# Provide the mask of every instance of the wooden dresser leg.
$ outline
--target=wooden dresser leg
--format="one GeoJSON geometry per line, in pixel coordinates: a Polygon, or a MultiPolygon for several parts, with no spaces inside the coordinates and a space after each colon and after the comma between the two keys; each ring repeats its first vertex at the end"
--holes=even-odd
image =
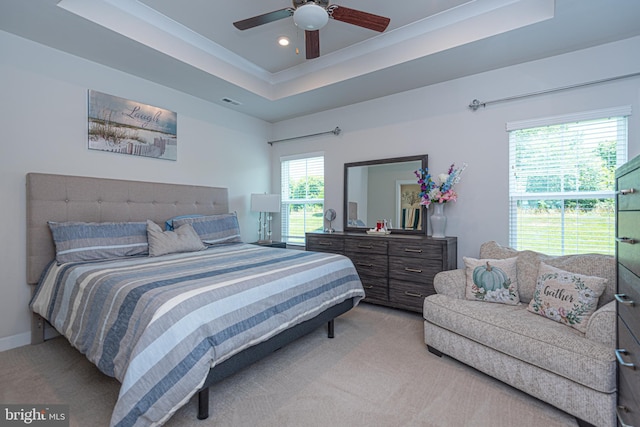
{"type": "Polygon", "coordinates": [[[334,319],[333,319],[328,322],[328,338],[334,338],[334,319]]]}

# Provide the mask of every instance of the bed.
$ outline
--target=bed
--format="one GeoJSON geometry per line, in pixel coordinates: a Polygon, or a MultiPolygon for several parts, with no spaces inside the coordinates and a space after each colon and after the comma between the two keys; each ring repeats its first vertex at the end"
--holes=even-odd
{"type": "Polygon", "coordinates": [[[34,313],[32,332],[34,344],[43,340],[45,318],[105,373],[120,380],[122,387],[111,421],[112,425],[160,425],[198,392],[198,419],[208,417],[209,386],[326,323],[329,337],[333,337],[333,320],[356,305],[365,294],[351,261],[343,256],[264,247],[237,242],[210,245],[202,250],[163,254],[154,257],[142,255],[92,261],[58,262],[49,222],[130,223],[149,220],[160,225],[170,218],[197,214],[209,218],[228,215],[228,194],[225,188],[183,185],[30,173],[27,177],[27,277],[30,284],[38,284],[32,302],[34,313]]]}

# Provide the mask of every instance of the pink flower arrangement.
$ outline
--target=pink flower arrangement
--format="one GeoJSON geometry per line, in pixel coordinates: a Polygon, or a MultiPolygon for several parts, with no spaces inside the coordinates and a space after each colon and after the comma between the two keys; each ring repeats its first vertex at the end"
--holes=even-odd
{"type": "Polygon", "coordinates": [[[460,175],[468,165],[464,164],[461,168],[456,169],[453,163],[447,173],[440,174],[435,182],[427,169],[419,169],[414,172],[418,179],[417,183],[421,185],[421,191],[419,195],[421,199],[421,204],[427,207],[432,203],[446,203],[450,201],[457,201],[458,194],[454,191],[454,187],[460,180],[460,175]]]}

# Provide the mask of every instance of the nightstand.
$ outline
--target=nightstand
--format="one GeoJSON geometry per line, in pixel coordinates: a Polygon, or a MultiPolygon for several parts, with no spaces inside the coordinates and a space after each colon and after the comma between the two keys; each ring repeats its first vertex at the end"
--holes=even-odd
{"type": "Polygon", "coordinates": [[[251,244],[262,246],[278,248],[286,248],[286,244],[285,242],[273,241],[267,241],[263,242],[257,241],[255,242],[251,242],[251,244]]]}

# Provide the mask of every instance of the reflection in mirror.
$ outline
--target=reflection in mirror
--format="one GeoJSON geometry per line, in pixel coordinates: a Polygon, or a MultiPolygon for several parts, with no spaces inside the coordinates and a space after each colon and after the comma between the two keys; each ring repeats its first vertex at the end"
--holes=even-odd
{"type": "Polygon", "coordinates": [[[427,155],[383,159],[345,164],[344,177],[344,198],[345,206],[344,231],[364,231],[368,229],[375,228],[378,221],[387,220],[393,232],[417,234],[426,234],[426,215],[420,204],[419,194],[420,190],[414,171],[418,169],[427,167],[427,155]]]}

